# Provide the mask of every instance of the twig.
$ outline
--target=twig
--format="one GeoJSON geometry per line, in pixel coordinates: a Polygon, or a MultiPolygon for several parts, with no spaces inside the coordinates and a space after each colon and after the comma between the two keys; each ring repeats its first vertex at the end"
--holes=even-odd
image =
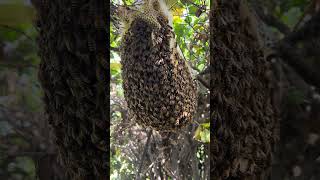
{"type": "Polygon", "coordinates": [[[206,69],[204,69],[201,73],[200,71],[199,75],[205,75],[210,73],[211,71],[211,66],[207,66],[206,69]]]}
{"type": "Polygon", "coordinates": [[[277,18],[271,14],[268,14],[264,13],[264,10],[262,6],[261,5],[260,1],[252,1],[252,8],[254,11],[253,13],[257,15],[266,25],[272,26],[279,30],[281,33],[286,34],[290,32],[290,28],[285,24],[283,23],[277,18]]]}
{"type": "Polygon", "coordinates": [[[299,27],[305,18],[306,16],[307,15],[311,13],[313,13],[313,11],[316,7],[316,0],[312,0],[307,6],[304,11],[300,18],[299,17],[298,21],[293,28],[293,31],[296,31],[299,27]]]}
{"type": "Polygon", "coordinates": [[[177,179],[177,178],[172,171],[171,171],[164,166],[162,167],[163,169],[167,174],[167,176],[170,176],[172,178],[177,179]]]}
{"type": "Polygon", "coordinates": [[[209,83],[207,83],[204,79],[203,77],[202,79],[202,77],[198,75],[196,78],[196,79],[208,89],[210,89],[210,87],[209,83]]]}
{"type": "Polygon", "coordinates": [[[141,158],[138,171],[136,175],[136,179],[135,177],[136,180],[140,180],[140,175],[142,168],[145,156],[146,156],[146,153],[150,142],[150,138],[152,133],[152,129],[150,129],[147,134],[147,140],[145,145],[144,150],[142,154],[140,160],[141,158]]]}
{"type": "Polygon", "coordinates": [[[18,29],[7,25],[0,24],[0,27],[12,30],[19,33],[23,35],[33,42],[34,40],[31,36],[27,35],[24,31],[18,29]]]}
{"type": "Polygon", "coordinates": [[[256,12],[258,15],[267,25],[272,26],[278,29],[281,33],[286,34],[287,34],[291,31],[290,28],[283,23],[275,17],[276,16],[264,14],[262,10],[256,10],[256,12]]]}
{"type": "Polygon", "coordinates": [[[4,62],[0,62],[0,66],[2,66],[10,68],[28,68],[26,67],[38,68],[38,66],[36,65],[25,63],[19,63],[21,64],[15,63],[10,63],[12,62],[8,63],[4,62]]]}
{"type": "Polygon", "coordinates": [[[120,50],[118,47],[110,47],[110,50],[117,52],[121,51],[120,50]]]}
{"type": "Polygon", "coordinates": [[[33,157],[36,156],[51,155],[56,155],[56,153],[45,152],[37,151],[39,152],[35,151],[34,152],[32,151],[20,151],[14,152],[8,151],[7,154],[8,156],[13,157],[25,156],[29,156],[33,157]]]}
{"type": "Polygon", "coordinates": [[[187,2],[188,2],[194,6],[196,6],[198,8],[202,10],[206,10],[205,6],[203,4],[203,6],[196,4],[192,1],[191,0],[187,0],[187,2]]]}
{"type": "Polygon", "coordinates": [[[312,16],[310,20],[305,23],[304,26],[292,32],[286,36],[283,40],[292,43],[296,43],[301,40],[306,41],[320,36],[320,27],[319,23],[320,19],[320,12],[318,12],[312,16]]]}

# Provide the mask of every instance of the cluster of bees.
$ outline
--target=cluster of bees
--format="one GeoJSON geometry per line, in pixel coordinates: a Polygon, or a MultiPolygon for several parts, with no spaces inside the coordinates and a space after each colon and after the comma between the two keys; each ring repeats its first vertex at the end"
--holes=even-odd
{"type": "Polygon", "coordinates": [[[124,94],[129,108],[136,117],[136,121],[140,124],[158,131],[177,131],[192,121],[192,116],[196,109],[196,85],[193,80],[187,65],[175,42],[174,34],[168,13],[164,13],[160,1],[153,1],[144,5],[143,12],[135,12],[130,20],[126,19],[127,27],[122,37],[121,52],[121,57],[124,94]]]}

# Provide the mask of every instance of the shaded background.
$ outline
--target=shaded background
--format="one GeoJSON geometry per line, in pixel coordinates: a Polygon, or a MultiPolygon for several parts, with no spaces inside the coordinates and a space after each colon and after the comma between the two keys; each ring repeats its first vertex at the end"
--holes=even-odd
{"type": "Polygon", "coordinates": [[[44,117],[43,111],[42,92],[37,75],[37,70],[40,59],[37,55],[36,39],[37,33],[33,24],[33,20],[35,13],[30,1],[24,0],[1,0],[0,3],[0,179],[7,180],[15,179],[32,180],[36,179],[37,169],[39,176],[43,179],[63,179],[63,174],[56,163],[57,153],[52,142],[53,139],[50,133],[50,129],[44,117]]]}

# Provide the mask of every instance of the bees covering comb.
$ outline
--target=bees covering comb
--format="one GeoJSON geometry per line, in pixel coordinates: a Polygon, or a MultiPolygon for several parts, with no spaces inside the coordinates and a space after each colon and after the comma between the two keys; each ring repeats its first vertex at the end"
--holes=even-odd
{"type": "Polygon", "coordinates": [[[266,76],[266,73],[269,69],[268,62],[264,59],[264,55],[259,43],[258,33],[254,31],[254,24],[249,16],[250,14],[246,7],[245,1],[229,0],[227,1],[218,1],[214,9],[210,12],[211,30],[211,54],[215,57],[212,57],[211,64],[212,69],[211,74],[212,87],[210,92],[212,113],[211,118],[211,122],[214,128],[211,134],[212,141],[210,145],[212,150],[210,167],[211,171],[211,178],[216,179],[262,180],[267,178],[270,169],[273,151],[278,139],[278,116],[272,102],[272,91],[268,84],[273,81],[266,76]]]}
{"type": "Polygon", "coordinates": [[[192,116],[196,109],[196,87],[191,76],[190,72],[181,52],[175,42],[171,16],[165,5],[165,2],[161,0],[147,0],[140,10],[134,11],[126,9],[122,9],[125,28],[123,33],[120,54],[121,57],[124,94],[129,108],[135,114],[137,123],[154,129],[158,131],[176,131],[183,127],[192,121],[192,116]]]}

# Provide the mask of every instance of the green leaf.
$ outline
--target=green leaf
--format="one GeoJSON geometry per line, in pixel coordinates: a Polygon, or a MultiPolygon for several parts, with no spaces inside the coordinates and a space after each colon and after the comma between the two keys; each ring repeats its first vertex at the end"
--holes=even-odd
{"type": "Polygon", "coordinates": [[[195,132],[194,136],[194,140],[195,139],[201,142],[205,143],[209,143],[210,141],[210,123],[204,123],[199,126],[198,127],[195,132]]]}
{"type": "Polygon", "coordinates": [[[197,12],[198,8],[194,6],[191,6],[189,9],[190,14],[195,14],[197,12]]]}
{"type": "Polygon", "coordinates": [[[300,9],[296,7],[291,8],[290,10],[283,14],[282,18],[281,16],[282,21],[290,27],[292,28],[298,21],[300,16],[301,16],[302,13],[300,9]]]}
{"type": "Polygon", "coordinates": [[[209,129],[210,129],[210,122],[206,123],[203,123],[201,124],[204,128],[209,129]]]}
{"type": "Polygon", "coordinates": [[[201,71],[204,69],[205,65],[205,64],[202,63],[198,65],[197,68],[201,71]]]}
{"type": "Polygon", "coordinates": [[[210,131],[208,129],[204,129],[204,130],[200,132],[201,140],[201,141],[205,143],[209,143],[210,141],[210,131]]]}
{"type": "Polygon", "coordinates": [[[191,25],[192,21],[192,18],[189,16],[185,18],[185,22],[190,23],[191,25]]]}
{"type": "Polygon", "coordinates": [[[121,67],[122,67],[120,63],[117,63],[113,62],[115,63],[110,63],[110,70],[112,75],[116,75],[117,74],[121,71],[121,67]]]}
{"type": "Polygon", "coordinates": [[[194,137],[194,139],[198,140],[201,139],[201,138],[200,134],[202,130],[202,126],[198,126],[198,127],[195,132],[194,137]]]}

